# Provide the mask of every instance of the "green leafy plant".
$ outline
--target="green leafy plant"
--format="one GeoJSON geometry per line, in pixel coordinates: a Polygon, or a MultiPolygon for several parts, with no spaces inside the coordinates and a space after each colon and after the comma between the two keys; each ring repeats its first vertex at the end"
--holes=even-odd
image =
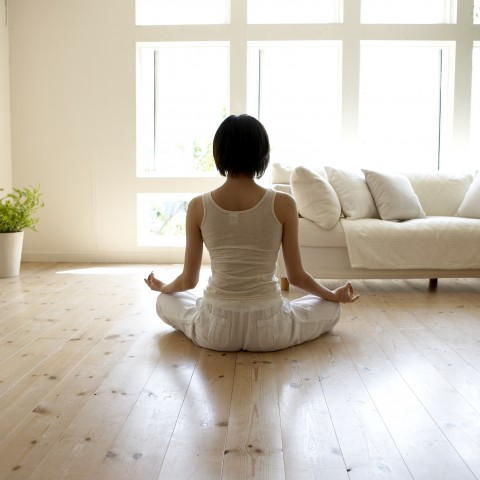
{"type": "Polygon", "coordinates": [[[14,188],[12,192],[0,198],[0,233],[7,233],[18,232],[28,228],[36,231],[36,226],[38,219],[35,215],[38,209],[44,206],[44,202],[41,199],[42,193],[39,186],[27,187],[22,189],[14,188]]]}

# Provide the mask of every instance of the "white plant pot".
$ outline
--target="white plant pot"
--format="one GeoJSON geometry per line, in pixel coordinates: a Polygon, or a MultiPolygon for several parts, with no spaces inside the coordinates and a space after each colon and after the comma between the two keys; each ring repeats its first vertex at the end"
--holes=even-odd
{"type": "Polygon", "coordinates": [[[7,233],[0,233],[0,278],[11,277],[18,276],[20,271],[24,232],[7,233]]]}

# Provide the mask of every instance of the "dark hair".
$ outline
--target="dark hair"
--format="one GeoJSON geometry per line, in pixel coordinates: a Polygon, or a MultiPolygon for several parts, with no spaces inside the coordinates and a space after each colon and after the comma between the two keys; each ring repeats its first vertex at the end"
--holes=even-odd
{"type": "Polygon", "coordinates": [[[270,147],[268,135],[263,125],[255,118],[245,114],[240,115],[232,115],[226,118],[218,128],[213,141],[213,154],[216,166],[219,172],[223,176],[229,175],[245,174],[258,178],[262,177],[269,163],[270,147]]]}

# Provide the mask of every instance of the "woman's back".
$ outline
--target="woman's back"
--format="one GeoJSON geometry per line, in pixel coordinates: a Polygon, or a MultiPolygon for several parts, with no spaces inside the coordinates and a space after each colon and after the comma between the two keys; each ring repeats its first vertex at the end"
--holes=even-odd
{"type": "MultiPolygon", "coordinates": [[[[245,299],[273,297],[279,294],[278,285],[274,277],[277,259],[282,237],[282,226],[276,217],[274,210],[275,192],[267,189],[256,204],[245,210],[228,210],[217,204],[211,192],[202,196],[204,212],[201,228],[203,240],[210,254],[212,265],[212,276],[205,292],[206,297],[227,299],[240,298],[245,299]]],[[[248,201],[243,204],[248,205],[248,201]]]]}

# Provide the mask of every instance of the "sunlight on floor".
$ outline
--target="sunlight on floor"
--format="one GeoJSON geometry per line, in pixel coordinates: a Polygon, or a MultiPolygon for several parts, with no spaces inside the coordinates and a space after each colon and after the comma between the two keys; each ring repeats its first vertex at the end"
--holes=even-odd
{"type": "Polygon", "coordinates": [[[182,265],[151,265],[147,264],[143,265],[126,265],[106,264],[104,265],[97,265],[89,267],[69,268],[71,269],[60,270],[55,273],[59,274],[80,275],[142,275],[147,276],[151,271],[164,272],[169,274],[179,274],[182,269],[182,265]]]}

